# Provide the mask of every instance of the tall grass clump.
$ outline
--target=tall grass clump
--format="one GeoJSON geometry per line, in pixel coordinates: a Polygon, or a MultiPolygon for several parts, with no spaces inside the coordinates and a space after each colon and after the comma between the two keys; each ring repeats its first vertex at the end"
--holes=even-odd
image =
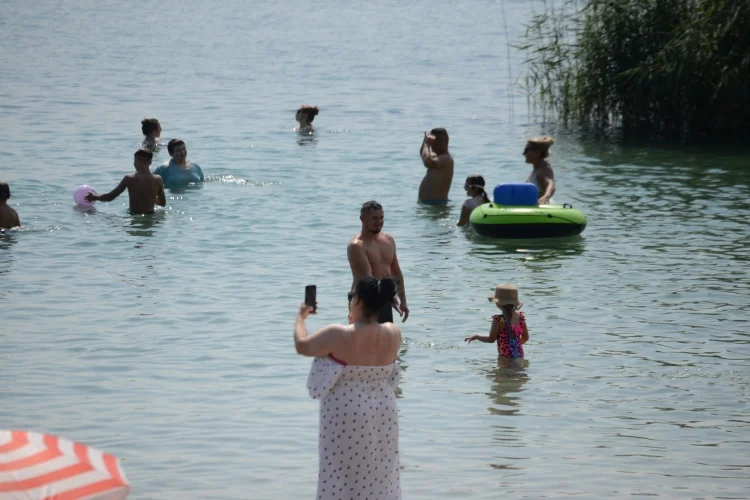
{"type": "Polygon", "coordinates": [[[534,16],[527,28],[524,43],[517,45],[526,52],[526,83],[534,101],[545,114],[560,117],[565,124],[598,131],[618,130],[624,135],[658,135],[672,137],[734,140],[744,137],[750,130],[750,0],[579,0],[566,0],[557,4],[544,1],[544,11],[534,16]]]}

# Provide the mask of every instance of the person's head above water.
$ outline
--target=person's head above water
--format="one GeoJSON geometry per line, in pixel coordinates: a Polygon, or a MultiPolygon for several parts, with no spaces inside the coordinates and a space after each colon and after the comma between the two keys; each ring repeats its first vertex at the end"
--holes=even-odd
{"type": "Polygon", "coordinates": [[[150,150],[146,149],[138,149],[134,154],[134,165],[136,169],[139,173],[149,172],[149,168],[152,162],[153,154],[150,150]]]}
{"type": "Polygon", "coordinates": [[[0,201],[7,201],[11,196],[9,185],[7,183],[0,181],[0,201]]]}
{"type": "Polygon", "coordinates": [[[143,135],[147,137],[151,137],[158,138],[162,130],[158,119],[154,118],[144,118],[141,122],[143,135]]]}
{"type": "Polygon", "coordinates": [[[360,279],[355,288],[352,300],[353,310],[353,317],[359,316],[354,309],[361,307],[361,316],[365,319],[370,319],[377,315],[385,306],[393,301],[397,291],[397,286],[395,281],[390,277],[385,277],[379,280],[373,277],[369,276],[360,279]]]}
{"type": "Polygon", "coordinates": [[[484,188],[485,188],[485,180],[481,175],[473,174],[467,177],[464,186],[468,194],[472,197],[482,195],[485,200],[485,202],[489,202],[489,199],[484,188]]]}
{"type": "Polygon", "coordinates": [[[169,141],[167,147],[168,151],[173,160],[177,163],[182,163],[186,160],[187,154],[187,150],[185,142],[180,139],[173,139],[169,141]]]}
{"type": "Polygon", "coordinates": [[[309,105],[302,105],[296,112],[295,118],[301,125],[308,124],[313,122],[315,116],[319,113],[319,109],[317,106],[313,107],[309,105]]]}
{"type": "Polygon", "coordinates": [[[360,219],[362,222],[362,233],[369,233],[375,235],[381,232],[384,222],[384,212],[381,204],[374,200],[370,200],[362,205],[360,213],[360,219]]]}
{"type": "Polygon", "coordinates": [[[527,163],[532,163],[536,160],[544,159],[549,156],[549,149],[554,143],[554,138],[547,136],[542,137],[537,137],[529,140],[526,145],[523,153],[526,159],[527,163]]]}

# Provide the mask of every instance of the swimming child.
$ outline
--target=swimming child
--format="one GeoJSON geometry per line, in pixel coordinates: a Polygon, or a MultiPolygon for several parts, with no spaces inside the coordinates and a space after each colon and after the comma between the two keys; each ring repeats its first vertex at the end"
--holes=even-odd
{"type": "Polygon", "coordinates": [[[142,143],[141,142],[142,147],[150,150],[154,152],[158,152],[160,147],[163,145],[160,138],[162,130],[160,123],[157,118],[144,118],[141,123],[142,127],[142,132],[145,137],[142,143]]]}
{"type": "Polygon", "coordinates": [[[547,136],[542,137],[533,138],[528,141],[523,152],[526,163],[532,164],[533,169],[527,178],[525,182],[534,184],[538,189],[539,192],[538,205],[544,205],[548,204],[555,191],[554,173],[549,163],[546,159],[549,155],[549,149],[554,143],[554,138],[547,136]]]}
{"type": "Polygon", "coordinates": [[[11,196],[9,185],[7,183],[0,181],[0,229],[9,229],[20,226],[20,220],[16,210],[7,205],[7,201],[11,196]]]}
{"type": "Polygon", "coordinates": [[[489,203],[490,201],[484,189],[485,181],[481,175],[469,175],[465,181],[464,188],[470,198],[463,203],[459,220],[456,226],[462,226],[466,225],[473,210],[482,204],[489,203]]]}
{"type": "Polygon", "coordinates": [[[85,198],[87,202],[100,201],[111,201],[118,197],[124,190],[128,189],[130,212],[134,214],[145,213],[153,213],[155,204],[165,207],[166,203],[163,180],[159,175],[152,174],[149,168],[152,161],[153,153],[146,149],[139,149],[134,155],[135,174],[126,175],[115,189],[108,193],[102,195],[88,194],[85,198]]]}
{"type": "Polygon", "coordinates": [[[316,131],[312,124],[315,116],[319,113],[319,109],[317,106],[313,107],[308,105],[303,105],[296,111],[295,119],[299,122],[299,126],[293,130],[302,133],[310,133],[316,131]]]}
{"type": "Polygon", "coordinates": [[[494,343],[497,339],[499,356],[505,358],[524,359],[524,353],[522,345],[528,341],[529,335],[524,316],[519,310],[524,302],[518,300],[518,289],[510,284],[501,284],[496,287],[494,295],[487,298],[490,302],[494,302],[501,311],[502,315],[494,315],[490,332],[488,336],[475,335],[465,338],[466,343],[475,340],[487,343],[494,343]]]}

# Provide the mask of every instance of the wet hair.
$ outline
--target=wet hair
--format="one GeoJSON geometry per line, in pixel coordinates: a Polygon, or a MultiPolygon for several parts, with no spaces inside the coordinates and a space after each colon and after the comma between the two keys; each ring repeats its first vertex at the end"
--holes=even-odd
{"type": "Polygon", "coordinates": [[[446,129],[444,128],[433,128],[429,133],[437,138],[444,137],[447,145],[449,141],[449,137],[446,129]]]}
{"type": "Polygon", "coordinates": [[[360,214],[363,215],[368,212],[374,210],[383,210],[383,208],[381,204],[374,200],[371,200],[366,202],[362,205],[360,214]]]}
{"type": "Polygon", "coordinates": [[[362,300],[364,317],[368,318],[376,314],[383,309],[386,305],[391,303],[396,294],[397,288],[396,281],[391,277],[387,276],[379,280],[373,277],[366,277],[361,279],[356,285],[354,294],[362,300]]]}
{"type": "Polygon", "coordinates": [[[298,113],[299,112],[307,114],[308,121],[311,123],[313,122],[315,116],[319,113],[319,109],[317,106],[313,107],[312,107],[308,105],[303,105],[298,109],[298,113]]]}
{"type": "Polygon", "coordinates": [[[157,129],[160,125],[158,119],[154,118],[144,118],[141,122],[142,128],[142,132],[144,136],[148,136],[151,132],[157,129]]]}
{"type": "Polygon", "coordinates": [[[169,153],[172,154],[175,148],[180,145],[185,145],[184,141],[180,139],[173,139],[168,142],[167,148],[169,153]]]}
{"type": "Polygon", "coordinates": [[[481,192],[483,199],[485,203],[489,203],[490,201],[484,188],[485,184],[484,178],[480,175],[472,174],[466,178],[465,184],[472,188],[481,192]]]}
{"type": "Polygon", "coordinates": [[[9,185],[7,183],[0,181],[0,200],[6,200],[10,198],[11,196],[9,185]]]}
{"type": "Polygon", "coordinates": [[[134,157],[141,157],[149,159],[147,160],[152,160],[153,156],[153,152],[147,149],[141,148],[142,149],[138,149],[134,154],[134,157]]]}

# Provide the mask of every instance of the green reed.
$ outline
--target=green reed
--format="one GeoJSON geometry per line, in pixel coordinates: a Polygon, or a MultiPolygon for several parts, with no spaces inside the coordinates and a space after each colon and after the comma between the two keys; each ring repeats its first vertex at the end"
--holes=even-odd
{"type": "Polygon", "coordinates": [[[657,135],[696,138],[736,140],[750,130],[750,0],[580,0],[565,0],[561,2],[543,1],[543,12],[534,15],[527,27],[524,42],[516,46],[527,52],[525,85],[534,102],[546,117],[558,117],[566,124],[597,131],[619,131],[626,135],[657,135]]]}

